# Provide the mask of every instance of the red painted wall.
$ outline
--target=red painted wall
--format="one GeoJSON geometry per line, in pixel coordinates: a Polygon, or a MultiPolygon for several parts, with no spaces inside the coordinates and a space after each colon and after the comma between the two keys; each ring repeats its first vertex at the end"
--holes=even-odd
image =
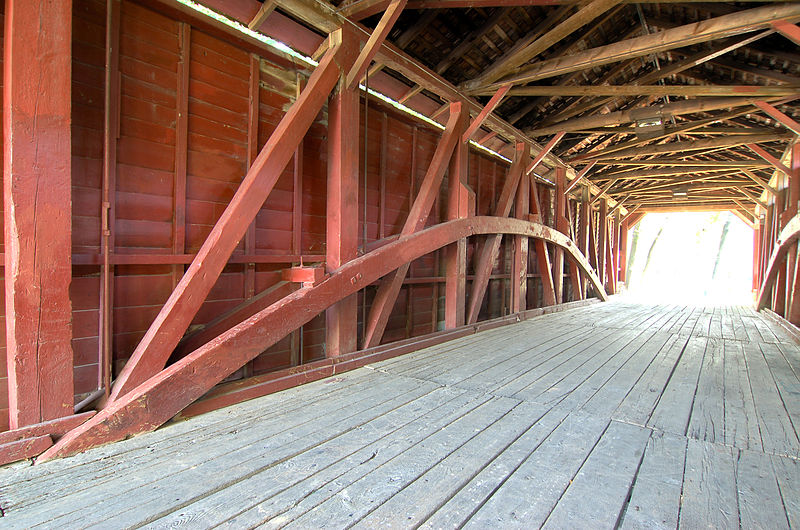
{"type": "MultiPolygon", "coordinates": [[[[179,23],[128,0],[122,1],[120,57],[120,125],[117,146],[116,218],[111,226],[117,242],[113,253],[161,256],[172,254],[179,42],[179,23]]],[[[231,198],[247,168],[249,55],[237,46],[193,29],[191,33],[186,201],[186,253],[195,253],[231,198]]],[[[99,263],[104,107],[105,1],[74,0],[73,63],[73,253],[76,263],[99,263]]],[[[362,99],[362,154],[366,135],[367,242],[398,233],[409,210],[409,204],[426,171],[440,133],[384,105],[370,100],[365,132],[362,99]]],[[[293,227],[294,166],[290,163],[255,220],[257,254],[286,255],[300,251],[311,259],[325,251],[326,117],[323,110],[304,140],[302,166],[302,226],[293,227]],[[300,233],[300,249],[292,248],[295,231],[300,233]]],[[[176,265],[152,264],[115,266],[113,321],[114,374],[118,372],[172,290],[176,265]]],[[[443,260],[435,253],[414,262],[387,327],[384,342],[434,332],[443,318],[443,260]]],[[[99,265],[75,265],[71,293],[73,308],[75,394],[77,399],[97,389],[100,269],[99,265]]],[[[292,101],[294,74],[262,58],[258,145],[262,146],[292,101]]],[[[293,347],[300,350],[301,363],[324,357],[324,317],[319,317],[254,360],[246,370],[252,374],[289,366],[293,347]]],[[[473,151],[469,159],[469,183],[476,195],[477,214],[492,214],[508,166],[473,151]]],[[[193,323],[202,324],[245,300],[245,264],[232,264],[227,267],[193,323]]],[[[492,279],[480,318],[494,317],[508,312],[508,280],[492,279]]],[[[255,264],[256,293],[280,280],[280,271],[292,262],[255,264]]],[[[0,378],[0,429],[7,429],[6,377],[0,378]]],[[[493,274],[509,276],[510,268],[509,246],[504,245],[493,274]]],[[[439,222],[445,211],[446,191],[437,201],[428,223],[439,222]]],[[[538,279],[530,279],[529,308],[539,305],[538,279]]],[[[374,285],[359,294],[361,316],[365,300],[368,308],[375,291],[374,285]]],[[[363,223],[363,166],[358,214],[363,223]]],[[[5,353],[4,326],[0,345],[5,353]]],[[[530,261],[529,272],[535,272],[535,260],[530,261]]]]}

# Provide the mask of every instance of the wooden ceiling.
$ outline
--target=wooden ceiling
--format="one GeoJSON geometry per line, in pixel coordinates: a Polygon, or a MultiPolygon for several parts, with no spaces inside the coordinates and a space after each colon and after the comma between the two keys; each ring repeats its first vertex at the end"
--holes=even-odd
{"type": "MultiPolygon", "coordinates": [[[[800,48],[798,44],[800,2],[637,3],[603,0],[545,6],[538,2],[477,0],[464,7],[456,0],[409,2],[389,35],[389,41],[485,105],[500,90],[504,91],[494,113],[542,143],[561,130],[567,133],[553,151],[609,197],[623,202],[627,209],[737,207],[753,216],[755,206],[771,200],[770,180],[787,162],[788,147],[797,140],[800,117],[800,48]]],[[[340,3],[340,11],[372,28],[378,23],[384,4],[371,0],[340,3]]],[[[401,102],[424,90],[399,74],[388,72],[409,86],[401,102]]],[[[502,152],[507,141],[497,137],[491,147],[502,152]]]]}

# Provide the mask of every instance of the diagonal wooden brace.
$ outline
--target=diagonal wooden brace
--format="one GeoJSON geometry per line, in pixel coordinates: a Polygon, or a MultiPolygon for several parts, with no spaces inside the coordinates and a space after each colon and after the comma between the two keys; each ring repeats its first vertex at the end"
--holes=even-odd
{"type": "MultiPolygon", "coordinates": [[[[502,238],[502,234],[494,234],[487,237],[477,249],[474,268],[475,273],[470,295],[467,317],[467,323],[472,324],[477,321],[478,315],[488,284],[492,268],[497,256],[502,238]]],[[[517,143],[513,162],[509,170],[495,210],[495,216],[502,217],[508,216],[522,175],[527,155],[525,148],[525,144],[517,143]]]]}
{"type": "Polygon", "coordinates": [[[352,64],[355,59],[354,46],[342,42],[343,35],[350,35],[340,30],[330,34],[331,46],[309,79],[306,87],[278,125],[252,165],[233,198],[205,241],[199,252],[141,341],[115,383],[110,399],[112,402],[161,370],[215,283],[233,251],[268,196],[340,77],[352,64]]]}
{"type": "MultiPolygon", "coordinates": [[[[432,160],[401,232],[401,237],[417,232],[423,229],[440,188],[444,175],[456,146],[463,131],[466,110],[460,102],[451,103],[450,115],[446,127],[434,153],[432,160]]],[[[368,348],[379,344],[410,265],[410,263],[401,266],[397,270],[383,278],[373,302],[367,323],[363,347],[368,348]]]]}

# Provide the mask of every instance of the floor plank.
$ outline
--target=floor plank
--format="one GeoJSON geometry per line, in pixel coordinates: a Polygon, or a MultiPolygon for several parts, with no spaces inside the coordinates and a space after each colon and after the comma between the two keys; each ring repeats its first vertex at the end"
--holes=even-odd
{"type": "Polygon", "coordinates": [[[644,304],[618,297],[611,302],[551,314],[472,335],[297,388],[165,426],[155,432],[38,466],[13,465],[0,468],[0,509],[4,528],[96,527],[103,528],[283,528],[463,528],[700,528],[800,528],[800,348],[776,325],[747,306],[644,304]]]}

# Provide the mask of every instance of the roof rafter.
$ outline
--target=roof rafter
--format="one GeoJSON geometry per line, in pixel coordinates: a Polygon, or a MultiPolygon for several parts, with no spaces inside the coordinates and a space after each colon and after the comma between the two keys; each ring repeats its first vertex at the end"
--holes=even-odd
{"type": "MultiPolygon", "coordinates": [[[[540,62],[517,73],[499,79],[497,83],[502,84],[511,83],[515,85],[527,83],[634,57],[641,57],[654,53],[767,28],[775,20],[800,21],[800,4],[780,4],[751,9],[643,36],[588,50],[566,57],[540,62]]],[[[479,84],[469,84],[465,86],[468,93],[472,90],[483,87],[479,84]]]]}

